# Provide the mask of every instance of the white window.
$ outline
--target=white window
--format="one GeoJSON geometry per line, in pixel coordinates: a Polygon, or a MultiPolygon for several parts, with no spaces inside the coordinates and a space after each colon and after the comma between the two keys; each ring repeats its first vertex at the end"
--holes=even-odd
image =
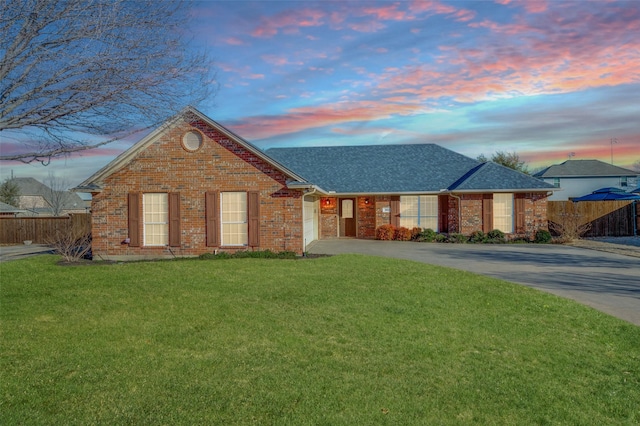
{"type": "Polygon", "coordinates": [[[243,246],[248,244],[247,202],[247,192],[222,192],[220,195],[221,199],[220,205],[221,223],[222,226],[221,241],[222,246],[243,246]]]}
{"type": "Polygon", "coordinates": [[[628,178],[625,176],[620,178],[620,186],[623,187],[627,187],[628,185],[628,178]]]}
{"type": "Polygon", "coordinates": [[[168,244],[169,225],[168,220],[168,194],[164,193],[149,193],[143,195],[143,217],[144,225],[143,229],[144,235],[144,246],[164,246],[168,244]]]}
{"type": "Polygon", "coordinates": [[[495,193],[493,196],[493,228],[501,231],[505,233],[513,233],[513,208],[514,204],[513,199],[513,194],[509,193],[495,193]]]}
{"type": "Polygon", "coordinates": [[[422,195],[418,196],[400,196],[400,226],[408,228],[419,227],[424,229],[429,228],[438,231],[438,197],[435,195],[422,195]]]}

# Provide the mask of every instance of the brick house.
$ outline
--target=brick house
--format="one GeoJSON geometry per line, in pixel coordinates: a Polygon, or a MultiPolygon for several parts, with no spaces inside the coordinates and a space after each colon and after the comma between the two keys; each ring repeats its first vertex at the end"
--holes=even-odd
{"type": "Polygon", "coordinates": [[[75,191],[92,193],[93,255],[99,259],[126,259],[198,255],[207,252],[246,250],[263,250],[304,252],[313,240],[332,238],[375,238],[376,227],[390,223],[398,226],[430,228],[440,232],[470,233],[477,230],[501,229],[511,236],[532,236],[537,229],[546,229],[546,200],[554,186],[493,163],[482,163],[433,144],[295,148],[275,148],[263,151],[193,108],[188,108],[148,135],[77,187],[75,191]]]}

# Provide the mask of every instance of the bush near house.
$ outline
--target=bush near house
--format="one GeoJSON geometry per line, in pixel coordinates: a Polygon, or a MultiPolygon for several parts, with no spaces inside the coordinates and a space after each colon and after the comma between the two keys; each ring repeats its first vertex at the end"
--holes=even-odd
{"type": "Polygon", "coordinates": [[[394,239],[400,241],[408,241],[412,240],[412,231],[409,229],[405,227],[401,227],[397,228],[394,235],[394,239]]]}
{"type": "Polygon", "coordinates": [[[395,235],[395,227],[390,224],[386,224],[381,226],[376,229],[376,239],[381,240],[393,240],[395,235]]]}
{"type": "MultiPolygon", "coordinates": [[[[519,243],[526,243],[531,242],[529,238],[519,237],[508,241],[506,234],[498,229],[495,229],[485,234],[482,230],[475,231],[468,236],[459,233],[443,234],[438,233],[429,228],[424,229],[416,227],[409,229],[405,227],[401,227],[397,228],[389,224],[380,226],[376,230],[376,239],[381,240],[389,240],[444,243],[443,242],[462,244],[462,243],[503,244],[508,242],[519,243]]],[[[538,243],[549,243],[552,239],[550,232],[545,230],[537,231],[533,242],[538,243]]]]}

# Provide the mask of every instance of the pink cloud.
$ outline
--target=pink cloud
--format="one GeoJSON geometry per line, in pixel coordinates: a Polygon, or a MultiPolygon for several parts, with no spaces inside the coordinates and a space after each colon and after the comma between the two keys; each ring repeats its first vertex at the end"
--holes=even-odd
{"type": "Polygon", "coordinates": [[[323,25],[323,20],[326,16],[325,12],[318,10],[305,8],[307,9],[292,10],[286,11],[271,17],[263,17],[259,26],[254,29],[251,33],[252,36],[260,38],[270,38],[282,31],[288,34],[294,34],[298,32],[300,27],[311,27],[323,25]]]}
{"type": "Polygon", "coordinates": [[[397,104],[375,101],[348,101],[322,105],[315,107],[303,107],[290,109],[285,115],[248,117],[241,122],[232,126],[235,131],[250,139],[261,139],[273,136],[294,133],[314,128],[337,125],[343,123],[370,121],[389,118],[393,116],[406,116],[413,115],[422,111],[422,107],[418,105],[404,104],[397,104]]]}
{"type": "Polygon", "coordinates": [[[229,45],[245,45],[245,43],[243,41],[236,37],[230,37],[223,39],[223,42],[229,45]]]}
{"type": "Polygon", "coordinates": [[[390,4],[392,5],[377,7],[366,7],[361,11],[366,15],[373,15],[376,19],[383,20],[387,20],[400,21],[413,18],[409,17],[405,11],[398,10],[398,4],[390,4]]]}

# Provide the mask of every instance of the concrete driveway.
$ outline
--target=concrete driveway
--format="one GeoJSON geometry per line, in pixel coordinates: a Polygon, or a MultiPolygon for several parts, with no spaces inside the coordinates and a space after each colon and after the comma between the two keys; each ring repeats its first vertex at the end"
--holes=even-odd
{"type": "Polygon", "coordinates": [[[573,247],[557,245],[493,245],[447,244],[345,239],[341,240],[323,240],[315,242],[309,250],[311,254],[327,254],[356,253],[411,260],[459,269],[490,276],[521,284],[576,301],[640,326],[640,258],[573,247]]]}

